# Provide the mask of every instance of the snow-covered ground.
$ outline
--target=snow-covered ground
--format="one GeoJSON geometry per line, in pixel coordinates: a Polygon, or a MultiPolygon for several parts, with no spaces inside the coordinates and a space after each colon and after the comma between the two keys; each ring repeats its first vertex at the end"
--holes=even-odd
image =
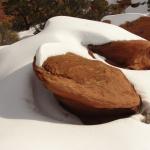
{"type": "MultiPolygon", "coordinates": [[[[94,21],[89,21],[81,19],[77,19],[68,17],[55,17],[48,21],[44,30],[38,34],[22,40],[18,42],[0,49],[0,126],[0,149],[5,150],[27,150],[25,149],[34,150],[50,150],[48,149],[57,150],[92,150],[90,149],[97,150],[101,149],[110,150],[134,150],[132,149],[141,150],[148,150],[150,146],[150,125],[144,123],[140,121],[141,115],[135,115],[131,117],[118,120],[105,124],[88,126],[82,125],[78,118],[64,110],[57,102],[52,95],[52,94],[47,91],[33,73],[32,66],[32,62],[37,50],[41,51],[43,47],[39,48],[43,43],[55,43],[60,49],[63,43],[74,43],[80,50],[80,47],[86,49],[85,45],[98,43],[101,44],[115,39],[116,40],[125,38],[126,40],[135,39],[139,39],[141,38],[118,27],[104,23],[100,24],[94,21]]],[[[134,85],[137,91],[142,97],[142,99],[148,102],[150,101],[150,78],[149,80],[150,71],[137,71],[121,69],[127,76],[134,85]]],[[[98,59],[101,61],[105,61],[98,57],[98,59]]]]}

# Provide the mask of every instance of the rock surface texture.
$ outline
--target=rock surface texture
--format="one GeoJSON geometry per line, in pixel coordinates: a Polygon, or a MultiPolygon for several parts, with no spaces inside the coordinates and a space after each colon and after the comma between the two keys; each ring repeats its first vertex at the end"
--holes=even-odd
{"type": "Polygon", "coordinates": [[[105,122],[109,121],[123,117],[126,117],[137,112],[141,102],[139,95],[135,91],[133,87],[129,82],[121,71],[115,68],[109,66],[100,61],[90,60],[74,54],[72,53],[66,53],[65,55],[61,55],[50,57],[43,63],[42,67],[36,66],[34,61],[33,67],[37,75],[43,82],[46,87],[55,94],[58,100],[68,109],[79,116],[83,122],[89,124],[105,122]]]}

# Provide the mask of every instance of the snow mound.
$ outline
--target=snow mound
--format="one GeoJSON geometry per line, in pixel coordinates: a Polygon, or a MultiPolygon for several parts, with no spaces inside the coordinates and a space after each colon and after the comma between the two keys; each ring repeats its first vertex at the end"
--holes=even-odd
{"type": "MultiPolygon", "coordinates": [[[[93,21],[89,21],[82,19],[77,19],[69,17],[54,17],[48,21],[44,30],[40,33],[34,36],[22,40],[14,44],[4,47],[0,51],[0,127],[0,148],[3,150],[18,149],[27,150],[25,149],[47,150],[51,149],[56,150],[82,150],[84,149],[89,150],[93,149],[96,150],[102,149],[109,150],[134,150],[132,149],[141,150],[149,149],[150,143],[150,126],[138,120],[141,119],[141,115],[135,115],[131,117],[114,121],[106,124],[89,126],[79,125],[81,124],[80,120],[63,109],[55,100],[51,93],[46,90],[41,83],[35,76],[32,69],[32,62],[36,52],[43,43],[51,43],[41,48],[42,51],[50,47],[54,44],[57,51],[67,43],[73,43],[76,47],[85,49],[86,44],[95,44],[97,43],[101,44],[116,39],[127,39],[130,35],[130,39],[141,38],[112,25],[107,25],[104,23],[100,23],[93,21]],[[115,33],[119,33],[116,35],[112,35],[115,33]],[[110,30],[107,28],[112,27],[110,30]],[[79,124],[77,125],[71,125],[73,124],[79,124]]],[[[149,80],[150,71],[137,71],[121,69],[133,84],[142,97],[143,101],[150,102],[150,78],[149,80]]],[[[102,58],[97,56],[101,62],[102,58]]],[[[50,54],[46,52],[46,57],[50,54]]]]}
{"type": "Polygon", "coordinates": [[[87,54],[87,50],[86,46],[89,44],[103,44],[107,43],[111,41],[126,40],[144,40],[144,39],[123,29],[120,27],[110,24],[82,19],[69,17],[65,17],[59,16],[61,17],[55,17],[49,20],[46,25],[46,31],[51,32],[51,36],[57,41],[61,41],[60,42],[47,44],[40,47],[36,55],[37,56],[36,63],[39,66],[41,66],[44,60],[50,55],[50,56],[54,56],[54,52],[57,56],[57,54],[63,54],[70,51],[80,55],[82,56],[86,56],[86,58],[89,58],[87,54]]]}
{"type": "Polygon", "coordinates": [[[59,42],[55,42],[53,43],[48,43],[41,45],[37,52],[36,53],[36,65],[38,66],[42,66],[43,62],[50,56],[53,56],[65,54],[70,51],[78,55],[80,55],[86,58],[91,59],[92,59],[90,55],[88,53],[87,48],[83,46],[80,44],[75,43],[59,42]]]}

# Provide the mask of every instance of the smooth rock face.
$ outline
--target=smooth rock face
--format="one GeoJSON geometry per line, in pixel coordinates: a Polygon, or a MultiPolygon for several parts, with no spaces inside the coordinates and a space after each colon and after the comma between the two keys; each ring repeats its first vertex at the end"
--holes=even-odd
{"type": "Polygon", "coordinates": [[[132,86],[120,70],[109,66],[99,61],[91,60],[82,57],[71,53],[66,53],[68,54],[50,57],[43,63],[42,67],[37,67],[34,62],[33,66],[37,75],[43,82],[46,87],[55,94],[58,100],[68,109],[79,116],[85,123],[89,124],[105,122],[123,117],[126,117],[132,114],[137,112],[140,105],[140,98],[132,86]]]}
{"type": "Polygon", "coordinates": [[[128,30],[128,31],[140,36],[148,40],[150,40],[150,17],[143,16],[136,20],[131,22],[127,22],[124,24],[123,24],[119,26],[125,29],[128,30]]]}
{"type": "Polygon", "coordinates": [[[93,52],[103,56],[107,59],[108,62],[112,64],[120,67],[132,69],[139,70],[146,70],[150,69],[150,41],[142,40],[133,40],[129,41],[116,41],[112,42],[102,45],[89,45],[88,48],[93,52]]]}

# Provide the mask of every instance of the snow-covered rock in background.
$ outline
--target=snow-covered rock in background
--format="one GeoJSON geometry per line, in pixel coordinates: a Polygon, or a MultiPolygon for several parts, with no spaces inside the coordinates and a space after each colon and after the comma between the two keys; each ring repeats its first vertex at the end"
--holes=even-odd
{"type": "Polygon", "coordinates": [[[136,13],[140,13],[138,12],[148,14],[149,13],[148,8],[146,4],[143,5],[139,5],[138,7],[134,7],[134,8],[130,6],[126,8],[125,12],[128,13],[134,13],[132,12],[136,13]]]}
{"type": "MultiPolygon", "coordinates": [[[[91,126],[77,125],[71,125],[74,124],[81,124],[78,118],[67,112],[58,104],[54,98],[41,84],[34,75],[32,68],[32,62],[35,54],[40,45],[49,42],[66,42],[70,43],[72,42],[80,44],[84,46],[90,42],[90,44],[98,43],[97,37],[99,40],[99,44],[110,41],[114,39],[123,38],[122,33],[129,36],[129,38],[141,38],[112,25],[101,24],[101,25],[94,21],[89,21],[67,17],[56,17],[49,20],[44,30],[40,33],[34,36],[22,40],[14,44],[5,47],[0,50],[0,107],[0,149],[5,150],[27,150],[25,149],[34,150],[32,149],[41,150],[47,150],[51,149],[56,150],[84,150],[82,149],[90,150],[92,149],[97,150],[101,149],[110,150],[134,150],[132,149],[141,150],[149,149],[150,143],[150,126],[143,123],[139,120],[140,115],[136,115],[132,117],[118,120],[105,124],[91,126]],[[102,31],[110,28],[110,35],[108,31],[102,31]],[[111,31],[112,27],[116,31],[111,31]],[[112,35],[114,32],[119,34],[112,35]]],[[[137,71],[121,69],[128,77],[144,100],[149,101],[150,81],[149,79],[150,71],[137,71]]],[[[100,57],[96,56],[100,61],[104,61],[100,57]]]]}
{"type": "Polygon", "coordinates": [[[132,0],[131,3],[133,4],[140,3],[140,5],[136,7],[128,6],[125,11],[127,13],[140,13],[149,14],[150,12],[149,13],[148,8],[147,1],[149,0],[132,0]]]}
{"type": "MultiPolygon", "coordinates": [[[[137,7],[132,6],[131,5],[126,8],[123,12],[128,13],[141,13],[150,14],[150,11],[148,11],[148,5],[147,4],[148,0],[131,0],[131,4],[135,5],[137,7]],[[136,5],[136,4],[140,4],[137,6],[136,5]]],[[[109,5],[113,4],[117,4],[117,0],[107,0],[107,1],[109,5]]]]}
{"type": "Polygon", "coordinates": [[[141,17],[143,16],[147,16],[147,14],[135,13],[124,13],[124,14],[110,15],[106,16],[101,19],[102,21],[109,20],[110,20],[112,24],[119,26],[122,24],[123,24],[128,21],[132,21],[136,20],[141,17]]]}

